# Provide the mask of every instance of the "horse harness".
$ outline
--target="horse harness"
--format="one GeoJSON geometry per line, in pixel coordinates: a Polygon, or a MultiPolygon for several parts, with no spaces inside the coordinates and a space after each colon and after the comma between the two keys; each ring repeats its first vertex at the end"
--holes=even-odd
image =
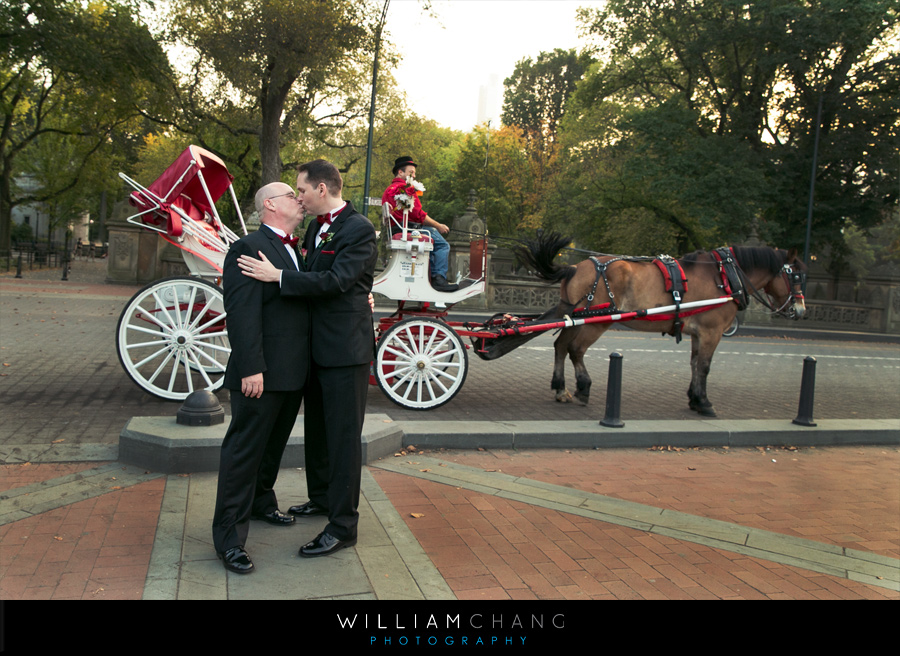
{"type": "Polygon", "coordinates": [[[749,296],[744,283],[745,277],[738,264],[733,249],[729,247],[721,247],[712,251],[713,258],[717,262],[722,284],[716,285],[722,290],[724,295],[731,296],[737,305],[739,311],[745,310],[749,303],[749,296]]]}
{"type": "MultiPolygon", "coordinates": [[[[660,255],[655,257],[639,256],[618,256],[602,262],[595,255],[589,258],[595,269],[595,279],[590,292],[572,305],[573,309],[585,301],[586,308],[572,312],[572,317],[583,318],[616,314],[622,311],[616,306],[615,297],[608,280],[607,269],[610,264],[620,261],[639,262],[652,261],[659,269],[663,277],[666,292],[672,295],[674,307],[674,315],[657,315],[656,320],[674,320],[671,333],[679,344],[682,338],[683,318],[707,309],[696,309],[681,313],[680,308],[683,299],[688,290],[688,281],[678,260],[668,255],[660,255]],[[604,283],[609,302],[593,305],[601,279],[604,283]]],[[[794,300],[804,296],[793,291],[793,286],[804,282],[805,274],[801,271],[796,271],[788,264],[783,264],[782,273],[790,291],[787,301],[779,308],[772,307],[747,280],[737,261],[735,253],[731,247],[722,247],[710,252],[718,266],[721,282],[716,286],[733,299],[739,311],[747,308],[751,294],[764,305],[775,312],[781,312],[794,300]],[[748,293],[748,285],[753,291],[748,293]]]]}
{"type": "Polygon", "coordinates": [[[647,257],[621,256],[602,262],[594,256],[589,257],[595,268],[595,280],[590,292],[579,301],[576,306],[582,301],[587,301],[587,308],[576,313],[579,318],[593,316],[598,316],[619,313],[606,273],[608,267],[611,263],[619,261],[641,262],[652,261],[660,270],[663,276],[665,287],[665,291],[672,294],[675,309],[673,329],[671,334],[676,338],[676,343],[681,342],[683,323],[680,313],[680,308],[684,295],[688,290],[687,279],[679,262],[674,258],[668,255],[660,255],[653,258],[647,257]],[[610,302],[599,305],[592,305],[601,279],[603,280],[610,302]]]}
{"type": "Polygon", "coordinates": [[[796,270],[788,263],[783,264],[781,271],[789,293],[785,301],[780,307],[776,308],[749,282],[737,262],[733,249],[729,247],[722,247],[711,251],[719,266],[722,282],[719,286],[725,295],[730,295],[736,303],[739,311],[747,308],[750,294],[775,314],[781,314],[790,305],[799,300],[804,300],[803,292],[794,292],[794,287],[798,285],[802,288],[806,279],[806,274],[801,270],[796,270]],[[752,289],[748,294],[747,285],[752,289]]]}

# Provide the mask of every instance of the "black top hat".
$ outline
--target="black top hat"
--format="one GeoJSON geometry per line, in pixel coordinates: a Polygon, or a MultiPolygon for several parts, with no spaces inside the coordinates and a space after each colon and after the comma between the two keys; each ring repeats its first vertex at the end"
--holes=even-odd
{"type": "Polygon", "coordinates": [[[398,170],[408,165],[417,166],[412,157],[408,156],[403,156],[396,159],[392,171],[392,173],[396,175],[398,170]]]}

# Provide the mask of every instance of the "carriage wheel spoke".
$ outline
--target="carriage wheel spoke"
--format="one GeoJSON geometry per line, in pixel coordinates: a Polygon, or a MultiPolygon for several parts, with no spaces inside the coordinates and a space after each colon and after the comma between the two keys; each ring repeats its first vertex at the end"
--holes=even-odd
{"type": "MultiPolygon", "coordinates": [[[[156,315],[156,311],[152,309],[146,309],[139,307],[132,313],[131,320],[135,320],[139,319],[134,315],[141,314],[140,320],[143,320],[154,323],[161,330],[165,332],[171,331],[171,326],[159,320],[156,315]]],[[[131,330],[154,332],[153,330],[137,324],[128,323],[126,327],[131,330]]]]}
{"type": "Polygon", "coordinates": [[[208,340],[227,337],[227,332],[218,332],[216,333],[207,333],[202,335],[197,338],[197,342],[205,348],[208,348],[224,352],[225,353],[230,353],[231,349],[227,347],[208,340]]]}
{"type": "MultiPolygon", "coordinates": [[[[197,370],[206,383],[207,388],[212,386],[212,382],[197,357],[197,353],[202,353],[202,351],[198,349],[192,349],[185,354],[189,357],[194,364],[197,370]]],[[[190,373],[188,371],[188,377],[190,377],[190,373]]]]}
{"type": "Polygon", "coordinates": [[[168,348],[167,340],[158,338],[158,339],[151,341],[130,344],[125,347],[129,351],[139,348],[153,347],[162,344],[164,345],[163,348],[168,348]]]}
{"type": "MultiPolygon", "coordinates": [[[[165,345],[144,359],[139,362],[135,363],[135,367],[139,368],[155,359],[161,354],[169,352],[169,349],[167,345],[165,345]]],[[[154,344],[146,344],[150,346],[154,344]]]]}
{"type": "MultiPolygon", "coordinates": [[[[151,294],[156,304],[158,311],[164,315],[168,321],[168,327],[179,327],[180,323],[174,319],[169,313],[169,309],[166,304],[159,296],[158,292],[155,289],[151,294]]],[[[176,308],[177,306],[177,298],[176,300],[176,308]]]]}
{"type": "MultiPolygon", "coordinates": [[[[396,391],[398,387],[412,378],[412,371],[406,371],[401,377],[391,388],[392,391],[396,391]]],[[[397,372],[394,372],[394,376],[398,375],[397,372]]]]}
{"type": "Polygon", "coordinates": [[[401,360],[398,361],[409,362],[414,355],[406,351],[399,351],[393,348],[392,349],[390,343],[384,347],[384,350],[396,356],[401,360]]]}
{"type": "MultiPolygon", "coordinates": [[[[148,328],[143,326],[133,324],[129,324],[125,327],[130,331],[138,332],[148,334],[156,337],[157,338],[161,337],[162,334],[159,329],[148,328]]],[[[159,324],[160,328],[168,334],[168,328],[163,324],[159,324]]]]}
{"type": "MultiPolygon", "coordinates": [[[[225,319],[226,314],[224,312],[214,317],[211,317],[207,322],[200,326],[195,326],[196,320],[191,327],[192,332],[201,333],[206,330],[225,319]]],[[[204,312],[210,305],[208,302],[204,307],[204,312]]],[[[198,321],[202,314],[197,317],[198,321]]]]}
{"type": "Polygon", "coordinates": [[[444,371],[437,370],[433,373],[436,381],[438,377],[442,377],[448,380],[451,384],[457,381],[460,377],[451,375],[449,373],[444,371]]]}
{"type": "MultiPolygon", "coordinates": [[[[192,352],[202,357],[208,362],[208,366],[215,368],[218,371],[224,372],[226,368],[225,364],[224,364],[207,353],[204,349],[208,347],[217,349],[221,351],[225,350],[216,345],[210,344],[197,344],[192,352]]],[[[202,366],[195,355],[195,364],[202,369],[202,366]]],[[[205,373],[204,374],[204,378],[206,378],[205,373]]],[[[209,380],[206,381],[211,384],[209,380]]]]}
{"type": "MultiPolygon", "coordinates": [[[[179,310],[179,317],[182,321],[182,327],[188,326],[192,330],[194,322],[191,318],[192,312],[195,302],[197,294],[197,287],[192,287],[191,290],[189,299],[183,313],[179,310]]],[[[176,304],[177,302],[177,296],[176,298],[176,304]]]]}
{"type": "Polygon", "coordinates": [[[167,363],[175,357],[175,354],[170,350],[153,374],[148,380],[149,383],[153,384],[158,376],[161,374],[167,363]]]}

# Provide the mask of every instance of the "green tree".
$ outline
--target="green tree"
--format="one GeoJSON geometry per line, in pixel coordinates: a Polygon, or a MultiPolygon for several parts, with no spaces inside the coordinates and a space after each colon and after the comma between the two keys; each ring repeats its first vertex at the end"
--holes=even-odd
{"type": "Polygon", "coordinates": [[[198,144],[217,153],[251,179],[250,188],[279,179],[291,163],[282,159],[285,147],[292,143],[295,150],[307,150],[316,138],[327,147],[330,137],[365,115],[368,105],[364,81],[371,73],[371,56],[377,8],[374,3],[348,0],[297,2],[293,0],[172,0],[170,38],[188,52],[187,72],[174,92],[182,109],[176,117],[157,116],[153,118],[192,136],[198,144]],[[227,136],[227,144],[222,143],[221,135],[227,136]]]}
{"type": "Polygon", "coordinates": [[[541,52],[535,60],[526,58],[518,62],[512,75],[504,81],[504,99],[501,117],[504,125],[519,127],[528,140],[531,152],[536,159],[548,160],[551,156],[552,146],[556,143],[559,124],[564,114],[567,101],[591,63],[590,56],[586,53],[579,54],[574,50],[556,49],[552,52],[541,52]]]}
{"type": "Polygon", "coordinates": [[[541,225],[541,210],[542,199],[537,170],[539,164],[529,155],[527,138],[522,130],[514,126],[503,126],[498,129],[491,129],[486,125],[476,127],[460,144],[452,193],[464,202],[470,191],[474,190],[477,196],[476,209],[492,235],[504,237],[514,237],[523,229],[535,228],[541,225]]]}
{"type": "Polygon", "coordinates": [[[145,26],[136,19],[134,5],[116,2],[67,2],[63,0],[9,0],[0,5],[0,107],[2,111],[0,134],[0,251],[8,251],[12,208],[19,204],[59,199],[61,204],[73,205],[73,198],[61,199],[67,195],[87,195],[81,186],[98,171],[99,162],[114,155],[112,145],[133,127],[138,106],[149,107],[163,100],[160,90],[169,66],[164,54],[145,26]],[[24,174],[34,175],[53,160],[54,144],[58,145],[53,173],[44,176],[29,190],[17,188],[15,180],[24,174]]]}
{"type": "Polygon", "coordinates": [[[580,18],[588,31],[601,39],[598,61],[574,94],[565,121],[566,160],[570,178],[598,169],[586,156],[602,146],[603,179],[594,179],[597,211],[608,221],[622,220],[624,213],[650,215],[663,232],[673,231],[678,246],[704,247],[748,236],[758,216],[761,236],[780,245],[802,246],[818,105],[823,102],[813,238],[817,244],[838,244],[846,217],[862,228],[877,223],[896,199],[895,179],[900,88],[900,59],[897,51],[898,3],[894,0],[761,0],[749,4],[732,0],[651,0],[610,0],[602,10],[581,10],[580,18]]]}

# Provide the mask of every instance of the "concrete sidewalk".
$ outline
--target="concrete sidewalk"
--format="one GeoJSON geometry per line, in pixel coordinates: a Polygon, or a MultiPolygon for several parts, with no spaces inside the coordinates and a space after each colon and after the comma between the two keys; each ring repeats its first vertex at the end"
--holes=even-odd
{"type": "MultiPolygon", "coordinates": [[[[311,519],[284,528],[253,521],[247,548],[258,570],[248,577],[227,573],[213,554],[210,532],[216,474],[208,465],[179,471],[121,460],[122,441],[90,440],[91,425],[79,429],[79,440],[42,439],[42,414],[21,418],[19,432],[0,447],[0,599],[229,599],[427,600],[457,603],[464,600],[691,599],[900,599],[900,420],[825,419],[814,429],[754,420],[627,422],[625,428],[598,430],[597,421],[531,422],[524,406],[520,422],[395,422],[398,431],[364,467],[359,544],[327,558],[299,559],[297,549],[319,532],[325,520],[311,519]]],[[[129,290],[80,279],[77,266],[66,283],[31,278],[30,288],[70,296],[128,295],[129,290]]],[[[286,461],[276,488],[283,508],[306,499],[302,463],[286,461]]],[[[385,418],[371,413],[368,419],[384,428],[385,418]]],[[[131,416],[143,417],[145,408],[135,404],[131,416]]]]}
{"type": "MultiPolygon", "coordinates": [[[[120,463],[3,465],[5,494],[0,503],[0,592],[4,599],[285,599],[383,600],[742,599],[900,599],[900,544],[898,447],[668,448],[651,449],[514,450],[510,449],[399,451],[364,468],[359,544],[328,558],[299,559],[297,548],[320,531],[325,520],[310,519],[285,528],[254,521],[247,547],[259,571],[247,577],[227,573],[215,557],[210,532],[216,473],[163,474],[120,463]]],[[[306,498],[303,471],[284,468],[276,488],[284,506],[306,498]]]]}

